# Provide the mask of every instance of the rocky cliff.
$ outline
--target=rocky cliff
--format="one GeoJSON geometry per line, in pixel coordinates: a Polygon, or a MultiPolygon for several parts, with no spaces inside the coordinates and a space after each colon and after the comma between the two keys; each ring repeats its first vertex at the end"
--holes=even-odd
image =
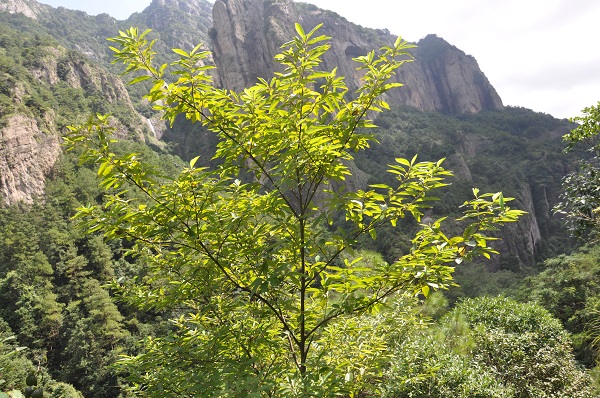
{"type": "Polygon", "coordinates": [[[37,2],[33,0],[2,0],[0,3],[0,11],[6,11],[12,14],[20,13],[28,17],[33,19],[37,19],[39,14],[47,12],[50,7],[46,5],[37,2]]]}
{"type": "Polygon", "coordinates": [[[212,25],[211,14],[212,8],[212,4],[205,0],[153,0],[151,4],[144,10],[140,13],[133,14],[126,22],[130,26],[147,26],[160,34],[161,41],[169,48],[179,48],[190,49],[201,43],[208,45],[209,40],[208,33],[212,25]]]}
{"type": "Polygon", "coordinates": [[[121,136],[144,138],[146,124],[135,111],[123,82],[116,76],[94,64],[78,53],[64,48],[45,39],[32,38],[25,34],[17,36],[15,32],[6,27],[0,30],[0,101],[0,202],[5,205],[20,202],[31,202],[43,194],[46,178],[61,152],[60,139],[66,125],[80,122],[95,112],[114,114],[113,124],[121,136]]]}
{"type": "MultiPolygon", "coordinates": [[[[306,31],[323,22],[321,33],[331,37],[331,48],[323,59],[323,69],[330,70],[336,67],[344,77],[351,91],[360,85],[360,75],[355,71],[356,64],[351,60],[383,45],[391,45],[397,38],[386,31],[362,28],[329,11],[322,10],[314,6],[285,0],[216,0],[213,9],[213,30],[211,35],[215,61],[218,67],[221,84],[228,88],[238,90],[254,83],[257,77],[270,78],[276,67],[272,58],[280,51],[280,45],[295,35],[293,23],[300,22],[306,31]]],[[[390,101],[415,107],[424,110],[434,110],[446,113],[474,113],[484,110],[503,109],[502,101],[479,67],[475,59],[436,36],[429,36],[417,43],[419,47],[414,53],[415,61],[401,68],[396,78],[406,86],[390,93],[390,101]]]]}
{"type": "Polygon", "coordinates": [[[51,169],[60,153],[60,148],[58,136],[45,131],[35,118],[25,115],[18,114],[8,117],[0,131],[0,202],[5,205],[20,202],[32,202],[35,198],[43,193],[46,175],[51,169]]]}

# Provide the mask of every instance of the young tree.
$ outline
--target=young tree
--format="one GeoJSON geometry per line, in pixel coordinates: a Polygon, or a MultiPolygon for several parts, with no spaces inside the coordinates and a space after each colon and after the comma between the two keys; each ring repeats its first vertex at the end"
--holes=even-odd
{"type": "MultiPolygon", "coordinates": [[[[387,301],[399,294],[421,295],[451,285],[454,265],[474,256],[495,254],[485,233],[504,223],[516,221],[523,212],[510,209],[501,193],[480,195],[475,188],[475,199],[465,204],[464,233],[450,237],[441,232],[444,218],[422,226],[412,241],[411,250],[392,264],[377,260],[365,265],[359,257],[348,256],[364,234],[375,238],[377,227],[410,215],[418,221],[433,199],[429,192],[445,185],[444,178],[452,175],[437,162],[397,159],[389,171],[398,179],[395,187],[379,184],[352,193],[343,189],[345,180],[352,177],[348,166],[354,152],[366,148],[373,138],[363,131],[373,126],[367,115],[389,108],[381,95],[402,84],[387,82],[401,65],[410,60],[411,45],[399,38],[393,46],[356,58],[364,83],[350,101],[343,78],[334,71],[320,71],[321,56],[329,47],[324,36],[316,36],[317,27],[307,33],[296,24],[297,37],[283,45],[283,52],[275,58],[284,70],[238,93],[212,87],[205,60],[209,53],[197,47],[191,51],[173,50],[181,58],[173,64],[176,82],[165,82],[166,65],[154,68],[152,45],[134,27],[114,38],[116,59],[127,64],[126,73],[138,73],[131,83],[152,79],[154,85],[147,96],[172,124],[179,115],[201,123],[220,137],[216,156],[221,162],[217,169],[194,168],[195,159],[173,180],[160,175],[132,153],[121,157],[113,153],[109,117],[100,115],[82,126],[75,126],[65,140],[70,148],[85,147],[81,160],[95,163],[107,193],[104,207],[83,207],[76,216],[86,222],[90,231],[101,231],[107,239],[129,239],[133,245],[131,252],[147,265],[144,275],[120,285],[126,299],[142,308],[173,310],[173,332],[170,336],[145,339],[145,352],[123,362],[137,389],[154,396],[255,396],[356,396],[362,388],[343,365],[372,357],[368,340],[344,362],[344,351],[326,353],[323,348],[333,349],[330,325],[343,324],[347,334],[361,335],[356,316],[379,311],[387,301]]],[[[367,382],[376,382],[378,372],[366,372],[375,375],[367,382]]]]}

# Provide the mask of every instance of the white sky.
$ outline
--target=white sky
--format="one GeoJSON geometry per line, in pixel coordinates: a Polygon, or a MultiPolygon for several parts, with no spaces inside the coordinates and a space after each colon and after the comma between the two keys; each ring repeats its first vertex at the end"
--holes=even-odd
{"type": "MultiPolygon", "coordinates": [[[[521,106],[562,118],[579,115],[581,110],[600,101],[600,44],[597,39],[600,26],[600,1],[595,0],[360,0],[304,0],[322,8],[331,10],[362,26],[373,28],[386,28],[410,41],[416,41],[430,33],[434,33],[476,58],[481,68],[500,95],[505,105],[521,106]]],[[[93,15],[105,12],[120,20],[125,19],[133,12],[142,11],[152,0],[38,0],[49,5],[82,10],[93,15]]]]}

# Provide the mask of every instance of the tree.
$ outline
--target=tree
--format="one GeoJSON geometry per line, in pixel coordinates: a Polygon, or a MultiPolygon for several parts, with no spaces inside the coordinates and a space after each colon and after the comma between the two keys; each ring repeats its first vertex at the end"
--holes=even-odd
{"type": "MultiPolygon", "coordinates": [[[[104,206],[81,207],[77,216],[92,232],[101,231],[107,239],[128,239],[133,247],[129,253],[147,266],[142,276],[115,285],[129,302],[146,309],[171,311],[174,331],[168,336],[145,339],[145,351],[122,362],[137,390],[156,396],[197,395],[200,390],[203,396],[357,396],[366,383],[378,380],[349,378],[346,369],[327,360],[344,351],[325,352],[333,323],[342,324],[355,335],[362,333],[355,321],[361,315],[376,312],[397,295],[426,295],[432,290],[450,286],[455,265],[475,256],[494,254],[487,232],[504,223],[516,221],[523,212],[509,208],[503,194],[481,194],[474,188],[475,199],[464,204],[463,233],[448,237],[442,230],[445,218],[423,225],[411,242],[411,249],[395,262],[373,261],[368,265],[352,254],[358,239],[365,235],[375,238],[378,227],[411,215],[419,222],[424,210],[431,205],[430,191],[443,186],[450,173],[437,162],[397,159],[389,170],[396,178],[396,186],[380,184],[354,192],[344,191],[344,181],[351,177],[352,153],[367,148],[372,137],[364,131],[373,126],[367,115],[389,108],[381,96],[401,84],[387,82],[399,67],[410,59],[410,44],[400,39],[391,47],[356,58],[364,84],[350,101],[343,79],[333,71],[320,71],[321,56],[329,47],[324,36],[316,36],[317,27],[307,33],[296,24],[297,37],[283,45],[283,52],[275,58],[284,70],[238,93],[212,87],[205,60],[209,54],[198,46],[189,52],[173,49],[180,59],[172,64],[177,81],[165,83],[167,65],[153,67],[152,43],[133,27],[113,39],[116,60],[126,63],[125,73],[137,73],[131,84],[151,79],[154,84],[147,97],[171,124],[179,114],[202,124],[219,136],[217,155],[221,165],[215,169],[195,168],[196,158],[173,179],[162,176],[132,153],[114,154],[109,116],[97,116],[84,125],[72,127],[65,139],[69,149],[84,147],[81,161],[96,164],[106,193],[104,206]]],[[[367,340],[355,349],[367,355],[372,347],[367,340]]],[[[370,357],[353,351],[352,362],[370,357]]]]}
{"type": "Polygon", "coordinates": [[[13,208],[8,208],[0,212],[0,241],[2,245],[0,252],[0,300],[3,304],[0,308],[0,317],[11,325],[12,330],[18,337],[19,343],[31,349],[40,355],[56,345],[62,323],[62,306],[54,289],[53,269],[47,258],[40,248],[39,239],[39,229],[44,228],[25,211],[13,208]]]}
{"type": "Polygon", "coordinates": [[[561,197],[562,201],[555,207],[555,211],[565,214],[571,231],[577,236],[581,236],[588,232],[598,233],[599,215],[600,208],[600,169],[598,156],[600,146],[597,142],[597,138],[600,131],[600,102],[595,106],[588,107],[583,110],[583,115],[569,119],[579,125],[562,138],[567,142],[567,151],[573,150],[577,144],[582,143],[588,146],[588,151],[594,155],[587,159],[581,159],[578,170],[565,176],[563,180],[563,186],[564,192],[561,197]]]}
{"type": "Polygon", "coordinates": [[[80,398],[83,396],[70,385],[62,382],[58,382],[52,379],[45,368],[39,364],[35,365],[25,354],[28,348],[21,346],[17,346],[14,342],[17,338],[11,333],[10,326],[0,317],[0,397],[24,397],[21,391],[25,392],[27,387],[26,383],[29,375],[37,375],[35,385],[43,388],[44,392],[43,396],[48,396],[66,398],[80,398]]]}
{"type": "Polygon", "coordinates": [[[480,297],[462,301],[436,324],[426,330],[417,331],[398,341],[393,349],[392,364],[386,374],[389,379],[378,396],[387,397],[543,397],[588,397],[595,396],[590,376],[574,360],[567,334],[560,322],[537,304],[521,303],[502,297],[480,297]]]}
{"type": "Polygon", "coordinates": [[[590,368],[597,362],[598,347],[593,345],[593,341],[598,329],[598,316],[600,308],[600,287],[598,283],[600,276],[600,247],[593,245],[583,247],[568,255],[562,255],[545,261],[543,271],[522,281],[519,293],[520,299],[534,301],[545,308],[555,317],[560,320],[569,333],[576,353],[577,359],[590,368]]]}

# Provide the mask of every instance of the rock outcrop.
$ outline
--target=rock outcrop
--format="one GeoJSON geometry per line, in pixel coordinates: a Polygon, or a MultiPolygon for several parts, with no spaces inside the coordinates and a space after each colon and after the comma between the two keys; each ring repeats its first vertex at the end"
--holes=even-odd
{"type": "Polygon", "coordinates": [[[181,48],[189,50],[201,43],[208,45],[209,38],[208,34],[212,24],[211,16],[212,12],[212,4],[205,0],[153,0],[151,4],[144,10],[140,13],[133,14],[126,22],[132,26],[147,26],[160,34],[161,42],[167,47],[166,50],[173,48],[181,48]]]}
{"type": "Polygon", "coordinates": [[[49,8],[49,6],[30,0],[0,0],[0,11],[6,11],[12,14],[20,13],[28,17],[33,19],[37,19],[40,12],[43,12],[49,8]]]}
{"type": "Polygon", "coordinates": [[[76,53],[68,51],[61,47],[46,47],[40,55],[42,57],[35,67],[30,70],[31,74],[36,78],[50,86],[54,85],[62,81],[66,83],[72,88],[81,89],[87,92],[96,92],[100,94],[110,103],[118,102],[128,109],[128,111],[134,112],[127,89],[120,78],[97,66],[93,65],[83,57],[76,53]]]}
{"type": "MultiPolygon", "coordinates": [[[[415,79],[411,85],[411,70],[400,71],[400,80],[406,82],[405,92],[416,91],[414,97],[426,100],[429,99],[433,102],[431,110],[435,110],[453,114],[474,113],[484,110],[496,110],[504,108],[502,102],[498,94],[480,69],[475,59],[444,40],[434,35],[429,35],[417,43],[418,47],[414,52],[415,60],[414,64],[408,66],[418,67],[414,74],[424,76],[422,86],[418,85],[421,79],[415,79]]],[[[407,105],[411,105],[408,101],[414,96],[407,95],[407,105]]]]}
{"type": "MultiPolygon", "coordinates": [[[[324,55],[322,67],[327,71],[337,67],[340,74],[344,76],[351,92],[360,86],[360,76],[352,59],[384,45],[392,45],[396,38],[387,31],[367,29],[349,22],[333,12],[322,10],[314,6],[285,0],[217,0],[213,8],[213,29],[211,37],[221,84],[227,88],[239,90],[256,82],[257,77],[269,78],[277,68],[273,59],[280,50],[280,45],[295,35],[294,23],[299,22],[308,31],[318,24],[323,23],[320,33],[331,37],[331,49],[324,55]]],[[[482,110],[503,109],[502,101],[477,64],[476,60],[438,37],[430,35],[418,43],[419,48],[414,51],[415,60],[402,67],[396,77],[397,81],[404,83],[405,87],[389,92],[389,101],[424,109],[456,114],[478,112],[482,110]]]]}
{"type": "MultiPolygon", "coordinates": [[[[495,245],[503,255],[502,258],[507,259],[514,258],[515,265],[501,265],[500,268],[511,268],[515,271],[524,266],[533,266],[535,262],[535,254],[539,244],[542,240],[542,234],[536,218],[536,211],[532,194],[531,188],[528,183],[524,183],[515,198],[514,202],[510,204],[511,207],[520,209],[526,212],[518,223],[510,224],[503,227],[498,233],[501,240],[495,245]]],[[[494,262],[499,261],[496,257],[494,262]]]]}
{"type": "MultiPolygon", "coordinates": [[[[112,120],[119,136],[123,137],[143,139],[145,125],[135,110],[123,82],[117,77],[98,66],[91,63],[81,55],[58,46],[36,47],[38,58],[29,65],[29,69],[14,69],[21,72],[13,76],[5,74],[15,84],[2,94],[7,95],[15,106],[11,112],[5,110],[5,115],[0,122],[0,202],[4,205],[22,202],[31,203],[34,199],[43,196],[46,178],[61,153],[60,140],[60,129],[57,123],[61,116],[61,103],[67,87],[82,98],[88,96],[97,98],[97,104],[119,107],[119,116],[112,120]],[[46,99],[40,99],[39,90],[43,90],[46,99]],[[56,103],[48,96],[59,95],[56,103]],[[54,109],[47,104],[58,104],[58,108],[54,109]]],[[[79,117],[83,118],[93,111],[91,109],[79,117]]],[[[76,119],[68,122],[77,123],[76,119]]]]}
{"type": "Polygon", "coordinates": [[[34,117],[17,114],[11,116],[5,120],[5,125],[0,130],[0,184],[1,204],[8,205],[20,202],[32,202],[35,197],[43,194],[46,176],[53,166],[60,153],[60,148],[58,135],[44,131],[34,117]]]}

